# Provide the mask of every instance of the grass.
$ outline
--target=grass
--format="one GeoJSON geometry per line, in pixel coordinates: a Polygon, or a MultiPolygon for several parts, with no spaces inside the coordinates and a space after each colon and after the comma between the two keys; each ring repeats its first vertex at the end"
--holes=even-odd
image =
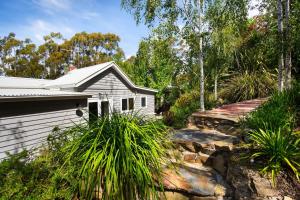
{"type": "Polygon", "coordinates": [[[128,115],[114,114],[110,117],[100,118],[92,124],[78,127],[70,131],[74,134],[79,136],[65,147],[66,153],[66,163],[70,162],[69,165],[75,161],[80,163],[79,179],[80,196],[86,199],[92,199],[96,189],[100,190],[102,194],[102,199],[158,199],[157,187],[161,187],[161,180],[162,164],[165,161],[167,153],[166,149],[170,144],[166,128],[162,123],[155,121],[146,121],[134,115],[128,115]]]}
{"type": "Polygon", "coordinates": [[[276,130],[285,128],[291,130],[295,126],[297,113],[300,94],[299,86],[295,86],[293,89],[281,92],[276,93],[265,103],[257,109],[249,114],[245,120],[244,125],[254,130],[259,130],[259,129],[276,131],[276,130]]]}
{"type": "Polygon", "coordinates": [[[222,86],[220,93],[220,97],[227,102],[236,102],[253,99],[258,98],[266,97],[274,93],[277,89],[276,76],[265,70],[262,70],[257,72],[249,72],[247,71],[241,74],[237,75],[233,77],[227,82],[222,86]]]}

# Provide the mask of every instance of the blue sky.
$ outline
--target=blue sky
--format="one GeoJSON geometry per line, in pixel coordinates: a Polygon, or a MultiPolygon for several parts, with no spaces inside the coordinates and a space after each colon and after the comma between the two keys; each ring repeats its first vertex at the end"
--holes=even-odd
{"type": "Polygon", "coordinates": [[[149,31],[147,27],[142,24],[137,26],[132,15],[128,14],[125,10],[121,9],[120,0],[0,0],[0,38],[6,35],[10,32],[16,33],[16,37],[21,39],[30,38],[34,43],[41,44],[43,41],[43,36],[48,34],[51,32],[61,32],[65,38],[69,38],[77,32],[87,31],[88,32],[114,33],[120,36],[121,39],[120,46],[125,52],[126,57],[128,57],[135,54],[137,50],[139,41],[148,35],[149,31]]]}

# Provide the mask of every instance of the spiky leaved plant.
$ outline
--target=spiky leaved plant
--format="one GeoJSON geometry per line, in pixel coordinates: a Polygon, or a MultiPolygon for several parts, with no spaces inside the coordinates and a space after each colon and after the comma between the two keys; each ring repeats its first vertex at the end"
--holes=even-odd
{"type": "Polygon", "coordinates": [[[255,153],[252,154],[251,158],[260,158],[264,160],[264,166],[262,170],[263,173],[267,173],[271,172],[272,181],[275,186],[276,183],[276,176],[280,171],[286,167],[292,170],[299,181],[300,157],[300,145],[299,147],[300,138],[291,132],[289,131],[282,131],[280,128],[275,131],[269,130],[265,131],[261,129],[258,131],[254,131],[250,133],[250,137],[254,143],[255,147],[255,153]]]}
{"type": "Polygon", "coordinates": [[[75,161],[80,163],[81,167],[80,172],[80,196],[84,199],[92,199],[95,190],[101,191],[102,199],[118,199],[122,200],[147,199],[158,199],[157,187],[162,187],[161,180],[162,165],[166,158],[166,150],[170,144],[168,134],[164,125],[157,121],[148,121],[135,115],[112,114],[110,117],[99,118],[93,123],[83,125],[71,130],[77,137],[65,148],[67,153],[66,157],[69,162],[75,161]]]}

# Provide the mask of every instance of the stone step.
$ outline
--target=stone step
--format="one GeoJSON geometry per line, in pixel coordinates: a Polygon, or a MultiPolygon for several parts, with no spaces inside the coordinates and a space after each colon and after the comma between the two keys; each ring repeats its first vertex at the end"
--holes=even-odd
{"type": "Polygon", "coordinates": [[[238,135],[241,131],[241,129],[239,127],[238,121],[230,119],[218,118],[213,117],[209,116],[195,115],[193,115],[189,117],[188,121],[187,128],[192,128],[216,130],[216,131],[231,135],[238,135]]]}
{"type": "Polygon", "coordinates": [[[173,198],[169,196],[173,194],[168,193],[169,197],[166,199],[171,199],[184,196],[188,199],[198,199],[195,197],[209,197],[212,199],[221,199],[218,197],[223,197],[230,194],[231,190],[230,186],[226,183],[221,175],[213,169],[209,167],[196,163],[182,162],[184,163],[174,163],[170,166],[176,166],[174,167],[165,167],[163,174],[164,174],[163,179],[164,187],[166,191],[172,191],[174,194],[173,198]]]}

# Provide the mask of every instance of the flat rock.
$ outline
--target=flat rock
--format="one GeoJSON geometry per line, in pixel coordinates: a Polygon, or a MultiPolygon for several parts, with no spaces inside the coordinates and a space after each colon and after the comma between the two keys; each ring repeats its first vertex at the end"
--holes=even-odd
{"type": "Polygon", "coordinates": [[[186,196],[180,193],[175,192],[165,191],[164,194],[162,193],[158,196],[160,196],[160,200],[189,200],[189,197],[186,196]]]}
{"type": "Polygon", "coordinates": [[[183,129],[175,131],[173,138],[173,142],[182,146],[187,150],[193,152],[197,152],[201,151],[201,153],[203,149],[208,149],[207,147],[211,148],[213,147],[215,151],[215,147],[220,148],[227,148],[228,150],[232,150],[233,145],[237,143],[239,139],[237,137],[229,135],[224,134],[215,130],[211,130],[203,129],[205,130],[193,129],[183,129]]]}
{"type": "Polygon", "coordinates": [[[271,182],[266,178],[260,177],[259,175],[256,175],[252,176],[252,181],[258,196],[264,197],[268,197],[277,196],[279,195],[279,191],[273,188],[271,182]]]}
{"type": "Polygon", "coordinates": [[[225,195],[227,186],[222,177],[222,176],[212,169],[208,167],[205,167],[196,163],[186,163],[177,165],[179,166],[175,169],[165,169],[164,172],[163,182],[166,189],[169,190],[181,192],[185,192],[189,194],[201,196],[216,196],[225,195]]]}

